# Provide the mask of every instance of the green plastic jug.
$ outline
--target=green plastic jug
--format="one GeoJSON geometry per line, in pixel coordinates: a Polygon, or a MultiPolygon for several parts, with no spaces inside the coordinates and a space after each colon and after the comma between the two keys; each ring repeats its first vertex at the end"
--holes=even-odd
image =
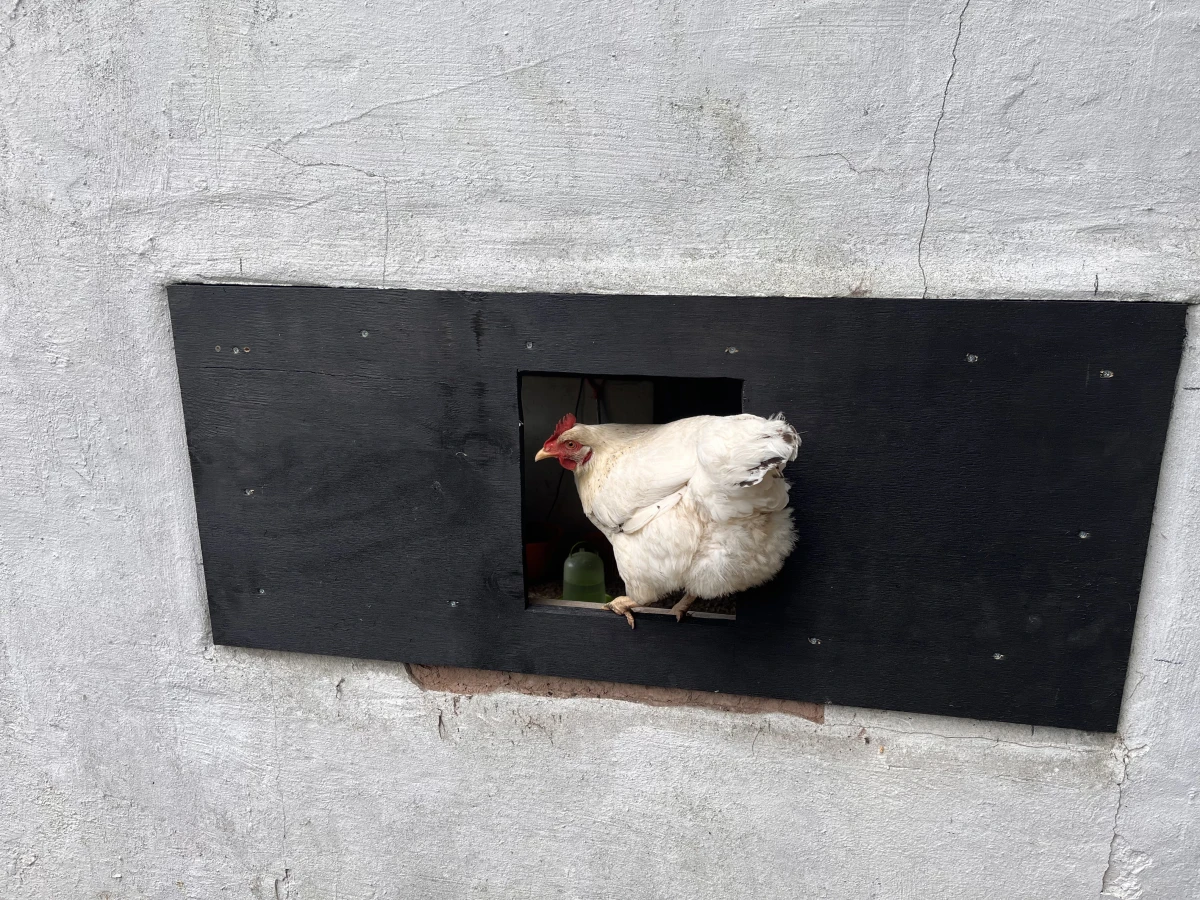
{"type": "Polygon", "coordinates": [[[606,602],[604,565],[600,555],[589,549],[578,549],[587,546],[585,542],[575,544],[563,565],[563,599],[569,601],[578,601],[600,603],[606,602]]]}

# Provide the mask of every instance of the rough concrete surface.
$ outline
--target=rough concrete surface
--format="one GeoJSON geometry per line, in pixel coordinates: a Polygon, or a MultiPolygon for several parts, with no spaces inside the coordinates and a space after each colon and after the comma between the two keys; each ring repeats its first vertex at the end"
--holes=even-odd
{"type": "Polygon", "coordinates": [[[831,707],[821,724],[777,713],[646,706],[609,699],[421,691],[398,665],[212,647],[164,287],[183,279],[530,290],[1195,300],[1200,292],[1200,7],[1190,2],[714,2],[299,3],[292,0],[162,0],[158,2],[2,0],[0,33],[0,896],[21,898],[782,897],[831,898],[1179,898],[1197,895],[1200,852],[1200,316],[1193,312],[1161,482],[1120,737],[831,707]]]}
{"type": "Polygon", "coordinates": [[[545,697],[575,698],[582,697],[612,699],[655,706],[693,706],[739,713],[786,713],[820,723],[824,722],[824,704],[772,698],[745,696],[633,684],[462,668],[449,666],[406,665],[406,670],[415,683],[424,690],[446,692],[456,695],[472,697],[476,695],[503,692],[545,697]]]}

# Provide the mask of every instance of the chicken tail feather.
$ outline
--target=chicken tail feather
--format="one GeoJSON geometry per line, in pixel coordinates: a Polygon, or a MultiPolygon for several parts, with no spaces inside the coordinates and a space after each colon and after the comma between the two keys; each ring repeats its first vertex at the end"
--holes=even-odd
{"type": "Polygon", "coordinates": [[[694,480],[692,486],[700,496],[705,497],[710,510],[719,519],[736,518],[784,508],[788,501],[788,486],[782,475],[787,463],[796,459],[801,441],[795,429],[778,413],[770,419],[749,415],[727,417],[705,435],[698,448],[699,484],[694,480]]]}

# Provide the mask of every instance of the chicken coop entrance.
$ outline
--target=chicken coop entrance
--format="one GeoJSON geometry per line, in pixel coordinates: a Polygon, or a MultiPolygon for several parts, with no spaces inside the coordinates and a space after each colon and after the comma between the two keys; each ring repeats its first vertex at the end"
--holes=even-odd
{"type": "MultiPolygon", "coordinates": [[[[533,464],[533,456],[566,412],[574,414],[580,423],[661,424],[696,415],[733,415],[742,412],[742,380],[730,378],[651,377],[522,372],[519,376],[519,402],[522,427],[522,522],[526,600],[531,605],[573,606],[586,609],[591,603],[564,599],[563,580],[564,564],[572,549],[581,543],[597,552],[603,562],[606,593],[610,598],[625,593],[609,541],[586,519],[570,472],[555,463],[533,464]]],[[[697,601],[692,607],[693,616],[733,618],[737,609],[734,598],[697,601]]],[[[656,605],[666,613],[676,597],[661,599],[656,605]]]]}
{"type": "Polygon", "coordinates": [[[213,640],[218,644],[561,676],[1098,730],[1115,730],[1185,325],[1186,307],[1171,303],[515,294],[183,283],[167,289],[213,640]],[[560,574],[567,549],[591,530],[579,513],[573,476],[535,454],[561,416],[658,423],[702,413],[739,413],[783,413],[803,436],[803,450],[787,469],[797,546],[774,579],[737,595],[737,620],[676,623],[674,615],[642,615],[635,630],[612,612],[531,603],[528,544],[542,543],[541,582],[560,574]]]}

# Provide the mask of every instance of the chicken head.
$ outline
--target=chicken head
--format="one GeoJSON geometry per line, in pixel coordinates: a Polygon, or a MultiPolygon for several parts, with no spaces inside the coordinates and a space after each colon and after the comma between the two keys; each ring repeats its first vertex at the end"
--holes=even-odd
{"type": "Polygon", "coordinates": [[[547,459],[557,459],[562,467],[572,472],[580,465],[586,463],[592,454],[592,448],[584,444],[570,432],[576,424],[576,417],[568,412],[558,423],[550,437],[546,440],[542,448],[535,456],[535,462],[547,459]]]}

